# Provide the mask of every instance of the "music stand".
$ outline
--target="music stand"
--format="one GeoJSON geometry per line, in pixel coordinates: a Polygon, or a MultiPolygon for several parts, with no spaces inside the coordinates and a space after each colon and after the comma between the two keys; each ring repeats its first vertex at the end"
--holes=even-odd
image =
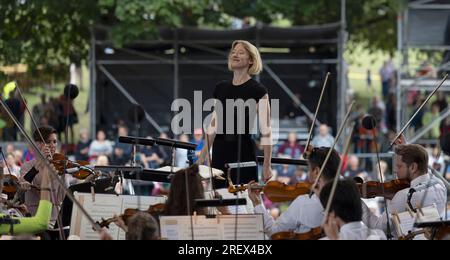
{"type": "Polygon", "coordinates": [[[243,205],[247,205],[247,200],[244,198],[241,198],[237,199],[196,199],[195,202],[195,206],[196,208],[203,207],[217,207],[230,206],[243,205]]]}
{"type": "Polygon", "coordinates": [[[450,226],[450,220],[446,220],[448,221],[443,221],[425,222],[419,222],[414,224],[414,227],[419,228],[425,228],[429,227],[432,228],[437,228],[441,227],[450,226]]]}
{"type": "MultiPolygon", "coordinates": [[[[278,164],[293,165],[297,165],[308,166],[308,160],[298,159],[282,158],[276,157],[272,157],[271,159],[271,163],[274,164],[278,164]]],[[[262,156],[257,156],[257,160],[260,164],[264,162],[264,157],[262,156]]]]}
{"type": "Polygon", "coordinates": [[[9,232],[12,237],[14,234],[14,225],[19,224],[20,224],[20,221],[18,219],[14,219],[10,216],[2,216],[4,217],[0,217],[0,225],[9,225],[10,227],[10,228],[9,232]]]}

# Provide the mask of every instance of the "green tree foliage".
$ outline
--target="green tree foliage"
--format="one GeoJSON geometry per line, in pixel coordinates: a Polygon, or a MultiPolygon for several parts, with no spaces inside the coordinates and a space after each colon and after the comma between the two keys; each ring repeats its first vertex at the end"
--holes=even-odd
{"type": "MultiPolygon", "coordinates": [[[[346,7],[347,30],[349,33],[349,39],[352,44],[362,44],[367,48],[373,51],[378,50],[393,52],[396,47],[397,14],[400,9],[404,7],[404,0],[347,0],[346,7]]],[[[341,9],[341,1],[337,0],[333,1],[327,0],[276,0],[272,1],[262,0],[227,0],[223,2],[224,9],[230,14],[239,17],[251,16],[265,23],[271,23],[278,19],[287,19],[294,25],[305,25],[329,23],[340,21],[341,9]]]]}
{"type": "Polygon", "coordinates": [[[28,64],[30,68],[34,68],[39,65],[48,66],[52,66],[66,64],[70,61],[78,63],[86,57],[89,46],[90,28],[93,23],[96,12],[97,14],[96,5],[92,6],[92,1],[88,0],[70,1],[46,0],[33,1],[21,0],[1,0],[0,9],[0,57],[0,64],[7,64],[23,63],[28,64]]]}
{"type": "MultiPolygon", "coordinates": [[[[0,65],[23,63],[28,64],[30,68],[64,66],[72,62],[79,63],[87,58],[92,28],[95,24],[110,27],[110,36],[119,46],[137,39],[147,39],[155,37],[156,27],[161,26],[169,26],[173,27],[207,25],[226,27],[230,17],[252,17],[257,20],[268,24],[282,20],[286,20],[293,25],[323,24],[340,21],[340,1],[336,0],[177,0],[84,0],[71,1],[50,0],[0,0],[0,65]]],[[[371,50],[394,51],[396,44],[396,16],[402,0],[347,0],[347,17],[350,42],[364,45],[371,50]]]]}

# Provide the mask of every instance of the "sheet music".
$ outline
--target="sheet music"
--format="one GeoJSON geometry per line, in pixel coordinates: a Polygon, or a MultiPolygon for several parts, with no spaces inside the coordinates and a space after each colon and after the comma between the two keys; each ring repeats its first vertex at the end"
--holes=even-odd
{"type": "Polygon", "coordinates": [[[264,232],[263,215],[238,215],[236,219],[236,215],[223,215],[219,216],[222,223],[221,228],[222,228],[223,240],[264,240],[265,238],[264,232]],[[235,231],[236,223],[237,218],[237,237],[235,231]]]}
{"type": "Polygon", "coordinates": [[[237,218],[238,226],[237,239],[242,240],[265,240],[264,232],[263,215],[238,215],[238,219],[235,215],[219,215],[214,218],[208,218],[204,216],[176,216],[162,216],[160,220],[161,230],[161,238],[169,240],[192,240],[192,226],[194,230],[194,240],[235,240],[235,223],[237,218]]]}
{"type": "Polygon", "coordinates": [[[161,232],[161,238],[169,240],[192,240],[192,225],[194,230],[194,240],[220,240],[219,232],[219,228],[217,224],[217,220],[214,218],[207,218],[204,216],[192,216],[192,220],[190,216],[163,216],[160,218],[161,232]]]}
{"type": "Polygon", "coordinates": [[[416,220],[416,216],[418,213],[417,222],[425,222],[440,221],[441,219],[438,211],[436,206],[433,205],[428,207],[420,209],[421,211],[418,210],[417,214],[413,212],[408,211],[396,214],[393,214],[393,221],[396,226],[397,233],[399,236],[403,236],[407,235],[411,231],[416,231],[420,229],[414,228],[414,224],[416,220]]]}
{"type": "MultiPolygon", "coordinates": [[[[105,194],[95,194],[95,201],[92,201],[92,195],[89,193],[74,193],[75,197],[87,211],[95,221],[101,222],[104,219],[112,218],[113,216],[122,214],[125,209],[130,208],[137,208],[137,197],[133,196],[120,196],[105,194]]],[[[78,208],[74,204],[72,214],[70,235],[75,235],[79,237],[83,240],[99,240],[99,235],[93,229],[91,224],[78,208]]],[[[151,205],[161,203],[165,203],[166,199],[165,197],[156,197],[140,196],[141,204],[141,210],[146,210],[151,205]]],[[[121,240],[125,240],[125,233],[114,224],[109,225],[109,233],[114,239],[121,240]]]]}

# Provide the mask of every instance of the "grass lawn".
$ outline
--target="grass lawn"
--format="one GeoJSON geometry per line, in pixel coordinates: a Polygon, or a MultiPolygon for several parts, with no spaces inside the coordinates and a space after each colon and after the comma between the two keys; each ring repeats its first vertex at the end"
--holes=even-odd
{"type": "Polygon", "coordinates": [[[379,52],[370,54],[368,51],[361,48],[357,48],[353,53],[348,52],[345,54],[345,58],[348,64],[349,90],[356,94],[355,96],[358,103],[368,108],[368,107],[373,96],[381,96],[381,82],[379,72],[384,60],[388,59],[388,55],[379,52]],[[371,87],[368,87],[367,79],[368,69],[371,73],[371,87]]]}

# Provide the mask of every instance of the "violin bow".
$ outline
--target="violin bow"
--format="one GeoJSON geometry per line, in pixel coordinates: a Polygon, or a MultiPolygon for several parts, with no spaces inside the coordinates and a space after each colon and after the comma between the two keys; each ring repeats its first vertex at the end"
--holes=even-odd
{"type": "Polygon", "coordinates": [[[317,186],[320,179],[322,175],[326,165],[331,155],[331,154],[340,138],[341,135],[346,125],[353,108],[354,104],[355,106],[355,101],[353,101],[350,105],[347,112],[346,116],[345,116],[343,121],[337,134],[334,142],[332,146],[328,152],[326,157],[322,165],[319,173],[314,182],[313,186],[311,186],[311,190],[309,196],[311,197],[314,191],[313,191],[316,186],[317,186]]]}
{"type": "Polygon", "coordinates": [[[50,176],[57,181],[62,188],[65,192],[67,197],[79,208],[83,215],[85,215],[87,219],[92,225],[94,229],[98,232],[101,230],[94,220],[88,213],[78,200],[77,201],[70,191],[65,185],[63,181],[59,178],[57,173],[55,171],[51,166],[49,162],[42,153],[32,138],[28,135],[23,127],[11,111],[4,101],[0,98],[0,103],[19,130],[23,135],[27,141],[31,146],[31,147],[35,152],[37,157],[43,161],[45,166],[49,171],[50,176]]]}
{"type": "Polygon", "coordinates": [[[44,139],[42,134],[39,129],[39,128],[31,112],[25,99],[19,86],[15,80],[14,82],[15,86],[18,91],[18,93],[25,107],[25,108],[29,115],[33,124],[41,139],[44,145],[47,145],[45,140],[44,139]]]}
{"type": "Polygon", "coordinates": [[[326,75],[326,76],[318,102],[316,108],[315,114],[310,128],[308,137],[305,148],[305,152],[303,155],[304,159],[305,158],[306,152],[310,144],[312,138],[312,134],[314,129],[317,118],[318,113],[322,102],[323,97],[328,81],[330,74],[330,72],[329,71],[326,75]]]}
{"type": "MultiPolygon", "coordinates": [[[[14,81],[15,86],[18,91],[18,93],[25,107],[25,108],[29,115],[34,126],[40,137],[43,144],[47,147],[47,143],[42,134],[40,131],[35,119],[34,118],[23,95],[21,89],[17,83],[18,82],[14,81]]],[[[60,236],[62,240],[66,240],[65,239],[63,228],[61,224],[62,224],[62,219],[61,221],[60,216],[58,213],[57,221],[59,228],[60,236]]],[[[55,201],[57,200],[53,197],[56,196],[51,191],[51,195],[55,201]]],[[[59,210],[59,206],[55,206],[58,208],[58,212],[59,210]]],[[[52,184],[50,181],[50,186],[52,186],[52,184]]],[[[64,171],[65,173],[65,168],[64,171]]]]}
{"type": "Polygon", "coordinates": [[[350,133],[345,143],[344,152],[341,160],[340,161],[338,169],[335,178],[334,178],[332,187],[324,213],[324,217],[322,225],[326,222],[328,218],[328,214],[329,214],[336,190],[338,182],[340,178],[345,158],[348,154],[351,141],[354,129],[354,123],[352,123],[351,126],[350,133]]]}
{"type": "Polygon", "coordinates": [[[415,113],[405,125],[390,144],[390,148],[391,148],[409,126],[414,119],[423,108],[429,101],[440,88],[448,78],[448,74],[446,74],[438,86],[434,89],[423,103],[418,109],[415,113]]]}

